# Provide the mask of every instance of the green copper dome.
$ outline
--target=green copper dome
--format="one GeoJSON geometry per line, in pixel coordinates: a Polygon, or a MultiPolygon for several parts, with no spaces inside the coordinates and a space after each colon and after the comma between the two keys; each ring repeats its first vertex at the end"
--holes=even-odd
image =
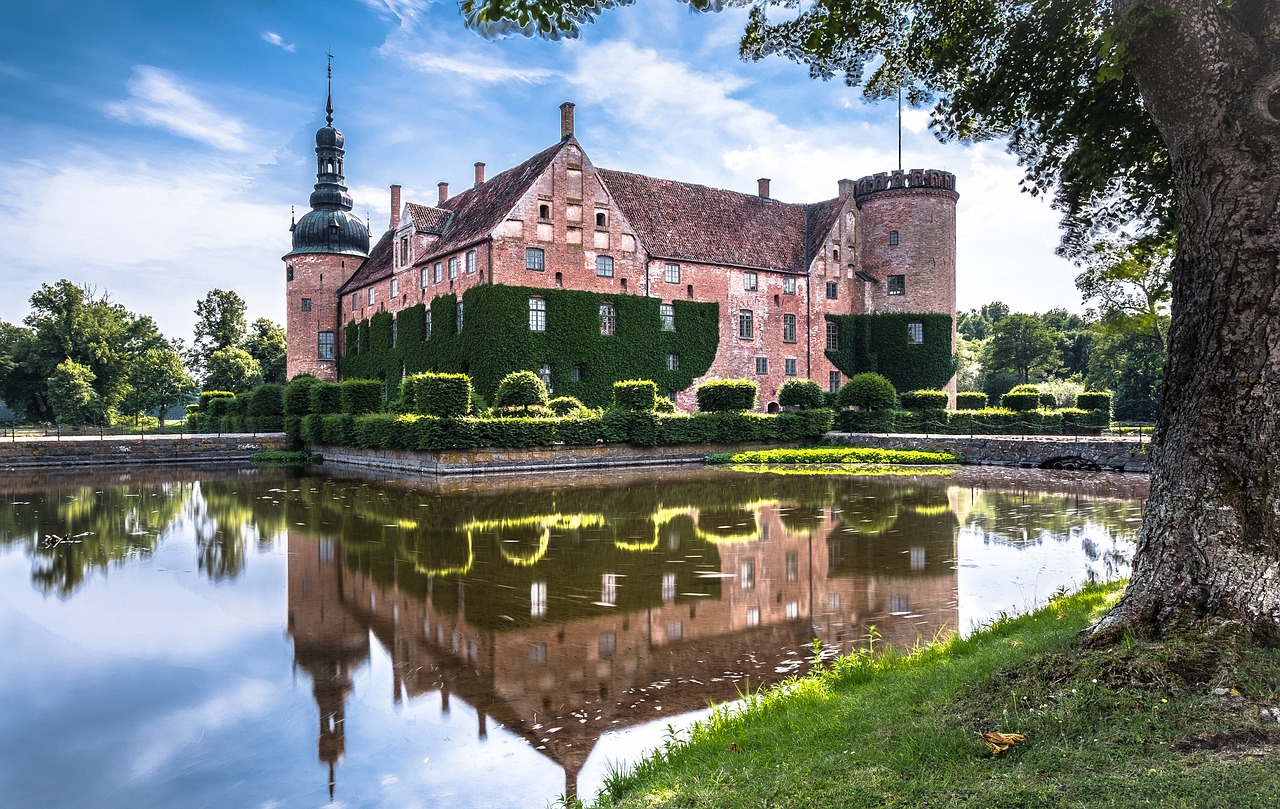
{"type": "Polygon", "coordinates": [[[330,253],[367,257],[370,249],[370,238],[367,225],[349,213],[354,205],[344,183],[343,160],[345,155],[343,134],[333,126],[333,110],[331,93],[326,104],[326,125],[316,132],[317,180],[309,201],[312,209],[292,226],[292,250],[287,256],[312,253],[330,253]]]}

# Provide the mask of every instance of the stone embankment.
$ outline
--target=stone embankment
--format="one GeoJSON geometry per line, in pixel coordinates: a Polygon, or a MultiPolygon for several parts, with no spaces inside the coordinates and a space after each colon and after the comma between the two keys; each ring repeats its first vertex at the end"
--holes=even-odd
{"type": "Polygon", "coordinates": [[[200,435],[107,436],[18,438],[0,442],[0,470],[128,465],[183,464],[207,464],[246,461],[258,451],[288,449],[291,445],[283,433],[272,434],[200,435]]]}
{"type": "Polygon", "coordinates": [[[1024,437],[1004,436],[941,436],[846,433],[828,433],[831,442],[851,446],[948,452],[960,456],[966,464],[1013,466],[1017,467],[1147,472],[1149,441],[1137,438],[1047,436],[1024,437]]]}

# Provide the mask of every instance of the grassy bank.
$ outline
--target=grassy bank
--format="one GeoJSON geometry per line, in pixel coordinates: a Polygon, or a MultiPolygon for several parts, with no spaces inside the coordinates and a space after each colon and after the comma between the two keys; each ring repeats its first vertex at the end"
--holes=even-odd
{"type": "Polygon", "coordinates": [[[706,457],[707,464],[794,464],[798,465],[815,464],[876,464],[880,465],[899,464],[906,465],[959,464],[964,461],[961,457],[952,453],[874,448],[840,447],[797,448],[746,451],[730,453],[714,453],[706,457]]]}
{"type": "Polygon", "coordinates": [[[968,639],[951,640],[908,655],[857,654],[825,665],[818,673],[747,699],[743,711],[717,713],[696,727],[687,741],[672,741],[629,774],[611,777],[597,807],[838,807],[891,806],[1055,807],[1078,806],[1275,806],[1280,787],[1280,722],[1261,713],[1280,704],[1280,651],[1194,635],[1151,641],[1131,638],[1108,650],[1082,650],[1079,635],[1119,591],[1112,585],[1067,596],[1030,615],[1004,621],[968,639]],[[1026,738],[994,756],[978,733],[994,731],[1021,734],[1026,738]]]}

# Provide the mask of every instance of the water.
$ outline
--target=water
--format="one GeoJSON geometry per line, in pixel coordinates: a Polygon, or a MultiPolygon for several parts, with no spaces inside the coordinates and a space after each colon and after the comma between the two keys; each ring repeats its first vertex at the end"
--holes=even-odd
{"type": "Polygon", "coordinates": [[[870,625],[883,640],[906,646],[1033,606],[1063,587],[1126,575],[1145,494],[1145,479],[1122,476],[963,469],[950,476],[786,476],[703,469],[401,481],[271,470],[169,470],[0,478],[0,806],[168,807],[545,806],[563,794],[594,795],[611,767],[623,766],[707,712],[707,705],[806,670],[814,636],[831,652],[866,645],[870,625]]]}

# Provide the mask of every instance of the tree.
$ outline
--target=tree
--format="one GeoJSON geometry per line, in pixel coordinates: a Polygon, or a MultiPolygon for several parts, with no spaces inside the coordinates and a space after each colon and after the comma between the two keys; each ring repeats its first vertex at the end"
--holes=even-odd
{"type": "Polygon", "coordinates": [[[12,411],[29,421],[52,419],[45,395],[46,380],[33,370],[29,361],[35,342],[35,335],[31,330],[5,322],[0,322],[0,397],[12,411]]]}
{"type": "Polygon", "coordinates": [[[132,390],[126,400],[127,412],[134,414],[157,409],[160,426],[164,426],[165,414],[171,407],[182,402],[186,395],[196,389],[195,384],[186,373],[179,355],[175,350],[168,348],[151,348],[134,358],[130,370],[129,379],[132,390]]]}
{"type": "Polygon", "coordinates": [[[983,364],[988,371],[1006,370],[1015,374],[1019,383],[1028,384],[1033,373],[1042,374],[1052,370],[1060,364],[1060,355],[1053,335],[1041,319],[1034,315],[1014,314],[1006,317],[995,327],[986,349],[983,364]]]}
{"type": "MultiPolygon", "coordinates": [[[[240,346],[245,337],[245,302],[236,292],[219,289],[213,289],[197,302],[195,312],[197,319],[193,332],[194,339],[190,355],[190,364],[197,374],[207,378],[210,357],[219,350],[240,346]]],[[[213,387],[206,379],[205,386],[208,390],[213,387]]]]}
{"type": "Polygon", "coordinates": [[[48,381],[48,400],[58,421],[75,426],[100,422],[104,412],[101,399],[93,387],[95,376],[89,368],[68,358],[58,365],[48,381]]]}
{"type": "Polygon", "coordinates": [[[246,392],[262,382],[262,372],[257,360],[241,348],[233,346],[216,350],[207,359],[204,389],[229,391],[237,393],[246,392]]]}
{"type": "Polygon", "coordinates": [[[288,381],[286,377],[286,366],[287,352],[286,333],[284,329],[267,318],[259,318],[253,322],[247,335],[240,346],[258,361],[261,368],[264,383],[283,384],[288,381]]]}

